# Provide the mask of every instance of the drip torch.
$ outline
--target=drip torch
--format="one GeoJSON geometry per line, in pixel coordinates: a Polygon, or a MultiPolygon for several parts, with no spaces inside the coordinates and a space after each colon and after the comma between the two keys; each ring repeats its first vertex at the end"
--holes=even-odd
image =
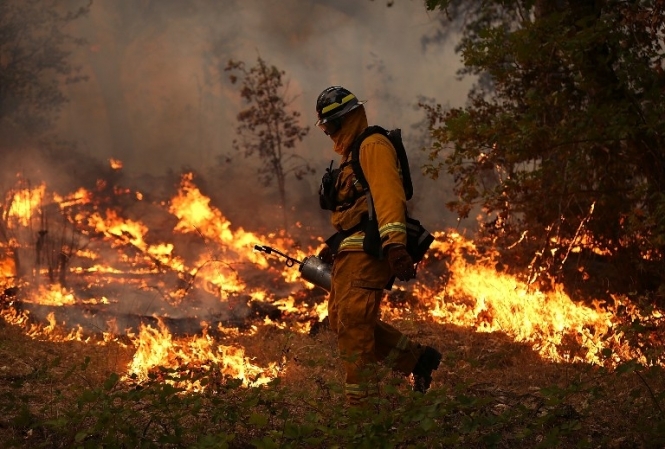
{"type": "Polygon", "coordinates": [[[323,261],[317,256],[307,256],[301,261],[268,246],[259,245],[255,245],[253,249],[269,254],[274,253],[285,258],[287,267],[291,267],[295,264],[299,264],[299,271],[303,279],[329,292],[331,289],[331,266],[323,261]]]}

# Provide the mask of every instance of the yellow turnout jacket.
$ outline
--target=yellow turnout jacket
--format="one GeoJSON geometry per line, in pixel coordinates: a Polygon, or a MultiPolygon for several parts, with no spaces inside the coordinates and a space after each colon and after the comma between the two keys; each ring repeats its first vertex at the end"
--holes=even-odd
{"type": "MultiPolygon", "coordinates": [[[[387,137],[379,134],[372,134],[361,143],[359,154],[359,162],[370,189],[378,223],[383,248],[391,244],[406,244],[406,198],[402,183],[399,164],[396,151],[387,137]]],[[[356,178],[351,164],[347,164],[342,169],[336,183],[337,203],[342,204],[357,199],[350,207],[332,213],[331,222],[337,231],[347,231],[360,223],[363,216],[369,212],[366,197],[361,195],[362,187],[356,178]]],[[[368,125],[365,109],[361,106],[349,112],[345,119],[341,130],[332,136],[335,152],[341,156],[340,166],[352,158],[350,147],[354,140],[368,125]]],[[[339,251],[362,251],[364,234],[362,230],[345,238],[340,244],[339,251]]]]}

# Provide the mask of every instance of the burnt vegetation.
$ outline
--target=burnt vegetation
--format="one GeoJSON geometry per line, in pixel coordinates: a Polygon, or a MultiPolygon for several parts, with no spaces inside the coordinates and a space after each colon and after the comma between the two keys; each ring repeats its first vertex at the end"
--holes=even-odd
{"type": "MultiPolygon", "coordinates": [[[[463,255],[471,264],[489,254],[497,272],[510,272],[531,288],[549,292],[562,284],[571,297],[613,313],[617,324],[601,341],[627,343],[631,351],[617,355],[609,343],[598,355],[599,363],[553,363],[541,358],[530,344],[517,343],[501,332],[482,333],[429,319],[417,292],[397,290],[386,295],[387,307],[413,311],[393,320],[405,333],[442,350],[446,356],[434,378],[434,388],[425,395],[412,393],[409,380],[386,373],[382,396],[363,409],[345,406],[334,338],[324,321],[314,323],[308,334],[290,328],[313,319],[311,314],[285,313],[273,305],[220,289],[217,296],[194,285],[198,274],[212,265],[223,265],[236,274],[248,267],[228,264],[224,250],[201,262],[197,257],[211,248],[209,235],[168,236],[187,249],[184,258],[196,271],[180,272],[135,243],[137,235],[125,230],[108,235],[102,248],[100,231],[76,214],[123,210],[134,219],[150,217],[156,228],[173,229],[176,219],[152,205],[166,203],[178,176],[142,180],[160,193],[138,202],[131,181],[54,138],[51,127],[66,100],[63,83],[85,81],[69,59],[70,50],[84,42],[66,32],[67,24],[87,15],[92,4],[35,0],[0,1],[0,151],[3,171],[28,145],[34,158],[75,176],[78,185],[59,185],[64,192],[81,186],[97,194],[97,200],[63,210],[57,205],[23,200],[37,213],[19,229],[11,220],[18,193],[38,186],[4,172],[0,202],[0,262],[11,259],[16,275],[0,281],[0,312],[49,309],[23,301],[27,282],[79,289],[92,297],[103,288],[71,273],[70,264],[77,251],[92,249],[110,254],[118,247],[136,256],[150,273],[154,294],[130,297],[139,306],[159,298],[172,313],[185,303],[204,312],[209,325],[220,324],[254,332],[207,331],[198,316],[160,320],[175,334],[211,335],[216,343],[243,346],[249,361],[264,364],[277,360],[278,375],[265,385],[250,388],[212,363],[155,368],[144,381],[121,373],[136,351],[125,334],[105,344],[42,341],[25,335],[32,322],[19,327],[0,318],[0,442],[3,447],[74,447],[271,448],[350,447],[366,448],[497,447],[663,447],[665,443],[665,396],[662,309],[665,305],[665,130],[664,1],[490,1],[426,0],[425,7],[440,14],[441,32],[423,39],[425,46],[453,37],[449,30],[461,31],[458,48],[465,64],[461,74],[478,77],[465,107],[447,108],[430,101],[423,102],[431,138],[426,172],[433,178],[451,175],[456,186],[447,207],[463,217],[481,215],[481,228],[474,238],[479,251],[463,255]],[[226,294],[225,308],[212,313],[208,306],[226,294]],[[194,384],[201,387],[193,393],[180,386],[194,384]]],[[[285,72],[259,58],[252,68],[234,59],[221,69],[242,98],[234,149],[261,162],[257,178],[266,187],[275,181],[287,229],[287,177],[306,178],[314,171],[295,150],[310,129],[299,124],[300,114],[287,96],[285,72]]],[[[425,283],[446,280],[449,259],[439,253],[420,268],[425,283]]],[[[572,359],[590,351],[581,332],[556,343],[556,351],[572,359]]],[[[312,308],[326,301],[322,291],[301,290],[294,295],[297,306],[312,308]]],[[[122,315],[128,327],[159,324],[154,314],[122,315]]],[[[274,290],[287,289],[272,260],[270,285],[274,290]]],[[[101,309],[91,306],[74,312],[82,324],[101,309]]],[[[478,328],[493,319],[491,307],[476,316],[478,328]]],[[[465,297],[458,300],[472,309],[477,298],[465,297]]],[[[130,293],[120,288],[115,292],[120,299],[130,293]]],[[[87,335],[97,343],[101,335],[87,335]]]]}

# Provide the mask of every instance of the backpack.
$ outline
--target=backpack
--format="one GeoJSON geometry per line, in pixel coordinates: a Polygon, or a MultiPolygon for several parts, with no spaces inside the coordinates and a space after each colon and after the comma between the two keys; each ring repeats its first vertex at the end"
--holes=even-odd
{"type": "Polygon", "coordinates": [[[402,182],[407,201],[411,199],[413,195],[413,188],[407,153],[406,152],[402,139],[401,129],[397,128],[392,130],[387,130],[379,126],[375,125],[367,128],[354,140],[350,147],[352,168],[356,177],[363,187],[368,189],[369,187],[359,162],[359,153],[362,142],[368,137],[373,134],[380,134],[388,138],[396,151],[402,174],[402,182]]]}
{"type": "MultiPolygon", "coordinates": [[[[377,219],[369,186],[361,167],[359,159],[360,148],[363,141],[372,134],[379,133],[388,138],[395,149],[401,170],[403,186],[407,202],[413,197],[413,187],[407,154],[402,140],[401,129],[387,130],[379,126],[375,125],[367,128],[355,139],[350,148],[351,156],[351,164],[356,178],[362,187],[367,200],[369,215],[364,224],[365,237],[363,243],[363,250],[367,253],[383,259],[383,254],[377,219]]],[[[434,240],[433,236],[421,225],[420,221],[406,215],[407,241],[406,247],[407,251],[415,263],[420,262],[434,240]]]]}

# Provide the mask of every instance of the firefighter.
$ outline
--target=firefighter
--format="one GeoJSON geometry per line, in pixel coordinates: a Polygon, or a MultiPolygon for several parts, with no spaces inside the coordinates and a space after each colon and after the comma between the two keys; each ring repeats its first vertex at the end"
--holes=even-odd
{"type": "Polygon", "coordinates": [[[380,134],[372,134],[360,143],[359,161],[371,193],[371,199],[378,223],[381,249],[378,257],[363,250],[366,223],[369,212],[368,200],[357,180],[350,162],[353,141],[369,126],[363,104],[348,90],[340,86],[333,86],[324,90],[317,99],[316,108],[318,116],[317,126],[333,140],[335,153],[340,156],[340,168],[335,170],[328,169],[321,186],[321,207],[332,210],[331,222],[337,233],[327,241],[328,245],[320,252],[319,257],[332,264],[332,285],[328,305],[329,326],[337,335],[339,352],[345,369],[345,390],[348,403],[354,405],[363,403],[369,398],[378,396],[379,380],[375,363],[380,362],[405,375],[413,375],[413,389],[424,394],[430,386],[433,372],[439,365],[442,356],[436,349],[415,343],[393,326],[380,320],[380,306],[384,291],[396,278],[405,282],[415,277],[414,263],[406,248],[406,198],[402,183],[396,150],[387,138],[380,134]]]}

